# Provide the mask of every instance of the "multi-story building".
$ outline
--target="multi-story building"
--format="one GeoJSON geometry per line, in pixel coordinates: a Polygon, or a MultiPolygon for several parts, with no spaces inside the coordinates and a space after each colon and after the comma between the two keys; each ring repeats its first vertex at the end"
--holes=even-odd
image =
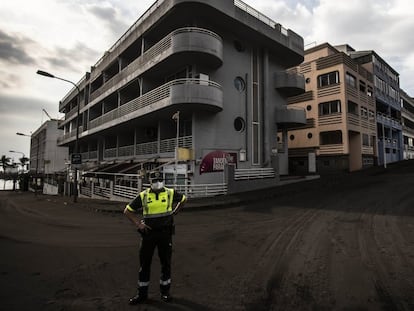
{"type": "MultiPolygon", "coordinates": [[[[73,89],[60,103],[59,110],[65,114],[65,119],[61,124],[64,134],[59,141],[60,146],[68,146],[73,154],[76,140],[76,125],[79,121],[79,151],[82,155],[82,171],[94,171],[96,176],[108,176],[112,174],[135,174],[155,169],[161,170],[165,176],[167,185],[173,183],[191,185],[222,183],[229,177],[223,174],[224,163],[230,164],[236,169],[231,180],[239,178],[246,180],[260,176],[269,177],[273,184],[279,180],[279,162],[276,137],[278,127],[305,123],[305,111],[287,109],[286,98],[304,91],[304,77],[285,70],[303,62],[303,39],[293,31],[288,30],[239,0],[157,0],[104,55],[77,84],[80,90],[79,117],[77,111],[78,103],[77,90],[73,89]]],[[[251,185],[260,186],[260,182],[250,182],[249,190],[251,185]]]]}
{"type": "Polygon", "coordinates": [[[403,142],[404,146],[403,151],[403,159],[414,159],[414,98],[410,97],[406,92],[401,89],[400,88],[401,108],[401,118],[402,126],[403,142]]]}
{"type": "Polygon", "coordinates": [[[329,44],[325,43],[306,50],[304,62],[295,69],[304,75],[306,83],[306,93],[288,98],[289,106],[299,107],[306,110],[307,121],[305,125],[289,131],[287,135],[279,134],[280,143],[284,146],[288,143],[291,172],[301,172],[305,171],[320,172],[331,170],[358,170],[364,167],[373,165],[376,154],[376,113],[373,91],[373,75],[354,61],[347,55],[329,44]]]}
{"type": "Polygon", "coordinates": [[[69,159],[68,148],[63,146],[57,148],[57,141],[64,131],[58,129],[58,120],[52,119],[45,122],[31,135],[30,158],[30,173],[35,174],[46,175],[55,173],[65,171],[67,163],[69,159]]]}
{"type": "Polygon", "coordinates": [[[374,51],[356,51],[351,47],[346,45],[341,47],[349,56],[373,74],[375,90],[374,91],[375,98],[378,140],[377,142],[378,158],[378,165],[385,165],[389,163],[403,160],[403,143],[401,119],[401,108],[399,90],[399,74],[384,60],[374,51]]]}

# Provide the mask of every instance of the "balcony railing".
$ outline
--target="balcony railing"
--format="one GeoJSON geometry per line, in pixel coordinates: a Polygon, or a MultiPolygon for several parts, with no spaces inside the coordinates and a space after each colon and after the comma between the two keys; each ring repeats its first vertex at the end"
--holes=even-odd
{"type": "Polygon", "coordinates": [[[171,87],[178,85],[202,85],[221,90],[221,86],[217,83],[212,81],[208,81],[199,79],[177,79],[169,82],[144,94],[109,112],[91,121],[90,122],[88,128],[89,130],[97,127],[101,125],[117,119],[139,110],[150,105],[161,101],[166,99],[170,97],[171,93],[171,87]]]}
{"type": "Polygon", "coordinates": [[[158,63],[172,54],[176,52],[181,52],[191,48],[185,42],[193,42],[192,38],[189,40],[180,41],[176,44],[174,44],[176,38],[184,34],[195,34],[203,36],[201,42],[203,42],[204,46],[197,45],[197,49],[201,50],[206,53],[214,54],[222,60],[222,38],[214,32],[202,28],[194,27],[185,27],[174,30],[146,51],[132,62],[120,72],[114,76],[103,85],[91,94],[91,103],[102,94],[124,80],[131,80],[125,78],[131,75],[136,76],[158,63]],[[215,44],[211,40],[212,37],[215,41],[215,43],[220,45],[220,47],[216,46],[216,55],[213,50],[214,50],[215,44]]]}
{"type": "MultiPolygon", "coordinates": [[[[177,142],[177,138],[170,138],[159,141],[161,142],[155,141],[149,142],[133,145],[123,146],[118,148],[109,148],[104,150],[104,158],[129,157],[137,156],[141,156],[156,155],[162,153],[174,153],[177,142]]],[[[192,148],[192,136],[187,136],[179,137],[178,142],[178,147],[188,148],[192,148]]],[[[91,158],[91,153],[88,157],[91,158]]]]}
{"type": "Polygon", "coordinates": [[[242,1],[238,0],[234,0],[234,5],[239,8],[266,24],[273,28],[278,29],[279,27],[281,34],[282,34],[286,36],[288,35],[288,30],[268,17],[259,12],[253,8],[242,1]]]}
{"type": "MultiPolygon", "coordinates": [[[[125,41],[127,37],[141,25],[143,21],[159,7],[165,0],[157,0],[128,30],[122,35],[108,51],[110,53],[112,52],[125,41]]],[[[105,57],[105,55],[100,59],[98,60],[94,67],[98,67],[103,61],[105,57]]]]}

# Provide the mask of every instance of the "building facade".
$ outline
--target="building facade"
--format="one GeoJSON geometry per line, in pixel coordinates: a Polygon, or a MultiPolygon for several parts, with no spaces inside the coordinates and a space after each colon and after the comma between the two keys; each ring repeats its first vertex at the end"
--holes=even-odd
{"type": "Polygon", "coordinates": [[[377,139],[378,161],[378,165],[382,165],[386,166],[386,164],[403,160],[403,140],[401,118],[401,111],[399,79],[399,74],[384,60],[374,51],[355,51],[352,47],[346,46],[345,52],[353,59],[373,74],[375,91],[374,92],[375,98],[378,140],[377,139]]]}
{"type": "Polygon", "coordinates": [[[45,176],[43,175],[56,174],[54,173],[65,171],[67,163],[69,159],[68,148],[63,146],[57,147],[57,141],[64,131],[58,129],[59,120],[53,119],[45,122],[31,135],[30,156],[30,173],[45,176]]]}
{"type": "Polygon", "coordinates": [[[263,174],[274,184],[279,180],[280,172],[276,137],[278,127],[305,123],[305,112],[291,109],[286,104],[286,97],[304,92],[304,77],[285,70],[303,62],[303,39],[292,31],[286,29],[239,0],[159,0],[152,5],[104,55],[78,83],[80,95],[75,88],[62,99],[58,108],[66,117],[59,125],[64,132],[59,141],[59,146],[68,146],[71,154],[75,152],[76,140],[82,157],[82,169],[84,176],[106,177],[116,183],[117,174],[146,176],[150,170],[159,170],[164,174],[167,184],[190,185],[227,183],[226,167],[230,164],[232,177],[241,177],[248,184],[253,171],[263,174]],[[79,124],[78,140],[75,132],[79,124]]]}
{"type": "Polygon", "coordinates": [[[304,75],[306,83],[306,93],[288,98],[289,106],[305,109],[307,121],[306,125],[289,130],[287,134],[279,133],[280,149],[288,145],[291,173],[300,172],[323,172],[333,170],[345,170],[352,171],[373,165],[376,155],[376,110],[373,89],[373,77],[371,73],[353,60],[347,55],[329,44],[325,43],[312,48],[305,51],[305,61],[295,69],[304,75]]]}
{"type": "Polygon", "coordinates": [[[410,97],[406,92],[401,89],[400,88],[401,108],[401,117],[403,140],[403,157],[405,160],[410,159],[414,159],[414,98],[410,97]]]}

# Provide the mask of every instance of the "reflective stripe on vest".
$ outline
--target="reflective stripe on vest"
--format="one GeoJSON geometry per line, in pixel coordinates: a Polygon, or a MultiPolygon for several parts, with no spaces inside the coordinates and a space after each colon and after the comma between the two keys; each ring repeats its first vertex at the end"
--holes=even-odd
{"type": "Polygon", "coordinates": [[[158,201],[156,198],[157,194],[153,192],[148,189],[140,193],[141,200],[143,208],[143,214],[144,218],[151,218],[162,217],[172,215],[172,207],[174,190],[164,187],[164,191],[158,193],[158,201]]]}

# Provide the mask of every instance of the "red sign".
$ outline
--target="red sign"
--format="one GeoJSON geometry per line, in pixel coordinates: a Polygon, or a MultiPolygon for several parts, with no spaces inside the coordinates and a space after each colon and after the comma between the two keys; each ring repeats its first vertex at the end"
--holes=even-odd
{"type": "Polygon", "coordinates": [[[200,175],[203,173],[212,172],[216,172],[223,171],[224,169],[225,164],[232,164],[237,165],[237,153],[231,153],[220,151],[213,151],[204,156],[200,165],[200,175]]]}

